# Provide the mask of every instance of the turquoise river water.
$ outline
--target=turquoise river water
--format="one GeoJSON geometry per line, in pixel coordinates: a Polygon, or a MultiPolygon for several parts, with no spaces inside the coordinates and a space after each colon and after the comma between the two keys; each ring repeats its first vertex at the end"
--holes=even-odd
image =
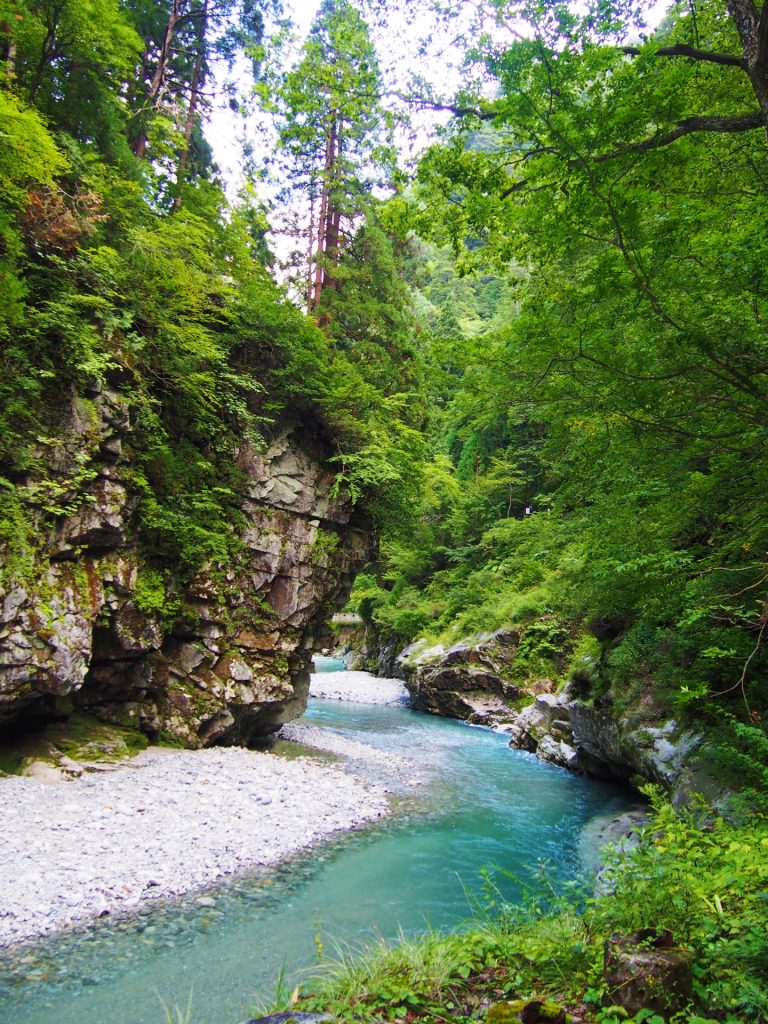
{"type": "Polygon", "coordinates": [[[356,945],[372,938],[461,925],[474,901],[482,901],[487,892],[486,872],[497,870],[493,880],[505,897],[514,901],[541,861],[549,862],[549,877],[562,882],[580,873],[584,831],[599,818],[622,813],[631,795],[615,786],[576,777],[511,748],[503,735],[402,709],[312,699],[305,720],[424,764],[430,780],[415,798],[405,798],[394,817],[319,848],[275,871],[254,873],[210,890],[216,907],[202,908],[190,897],[132,918],[101,922],[87,930],[31,945],[0,957],[0,1020],[6,1024],[164,1024],[166,1007],[185,1007],[191,997],[193,1024],[237,1024],[268,1004],[282,969],[293,984],[316,960],[318,938],[329,952],[335,943],[356,945]]]}

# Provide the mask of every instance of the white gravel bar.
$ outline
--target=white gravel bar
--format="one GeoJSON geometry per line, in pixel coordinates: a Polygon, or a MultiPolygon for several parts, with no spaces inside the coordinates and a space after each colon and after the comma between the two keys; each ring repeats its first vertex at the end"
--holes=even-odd
{"type": "Polygon", "coordinates": [[[108,772],[84,773],[81,777],[51,785],[28,777],[0,778],[3,824],[0,836],[0,946],[51,933],[90,918],[140,908],[145,901],[191,892],[227,875],[252,867],[273,865],[331,835],[384,815],[389,807],[383,787],[363,781],[338,766],[303,757],[293,760],[240,748],[217,748],[194,751],[152,748],[108,772]]]}
{"type": "Polygon", "coordinates": [[[311,676],[310,697],[340,700],[359,703],[392,705],[409,703],[410,697],[403,682],[396,679],[380,678],[364,671],[331,671],[315,673],[311,676]]]}
{"type": "Polygon", "coordinates": [[[376,749],[370,745],[319,727],[300,722],[285,724],[280,732],[280,738],[339,755],[359,764],[376,766],[384,770],[401,784],[407,786],[423,784],[425,777],[420,765],[415,761],[395,755],[389,751],[376,749]]]}

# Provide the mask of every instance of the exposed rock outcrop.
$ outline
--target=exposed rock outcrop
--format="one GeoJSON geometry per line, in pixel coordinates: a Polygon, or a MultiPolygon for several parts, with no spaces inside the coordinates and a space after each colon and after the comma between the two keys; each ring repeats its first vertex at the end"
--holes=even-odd
{"type": "Polygon", "coordinates": [[[0,594],[0,726],[24,717],[44,717],[80,709],[117,724],[135,725],[150,736],[169,735],[191,746],[241,742],[272,731],[304,710],[308,690],[310,654],[325,640],[327,619],[345,600],[354,575],[370,554],[370,533],[355,520],[351,502],[333,493],[333,476],[321,444],[296,425],[285,425],[262,450],[245,441],[234,455],[244,480],[242,552],[236,564],[211,566],[177,588],[173,621],[162,617],[142,590],[146,567],[125,472],[124,443],[131,437],[128,410],[118,393],[104,391],[87,400],[72,398],[56,451],[69,478],[74,464],[90,466],[76,507],[67,509],[30,564],[4,574],[8,582],[0,594]]]}
{"type": "MultiPolygon", "coordinates": [[[[375,623],[362,620],[359,616],[355,616],[356,622],[347,622],[346,626],[337,627],[338,632],[336,649],[339,656],[343,658],[348,668],[352,670],[368,671],[377,676],[390,679],[395,678],[405,680],[406,674],[400,658],[402,643],[391,637],[385,636],[375,623]]],[[[349,616],[344,617],[349,620],[349,616]]]]}
{"type": "Polygon", "coordinates": [[[421,641],[402,651],[397,660],[402,669],[414,709],[465,720],[476,724],[497,725],[515,720],[517,713],[514,703],[523,695],[521,689],[505,679],[521,636],[516,630],[502,630],[491,635],[460,643],[447,648],[442,645],[429,647],[421,641]]]}
{"type": "Polygon", "coordinates": [[[656,724],[640,724],[614,714],[610,707],[595,707],[571,698],[567,692],[537,696],[532,704],[521,712],[509,729],[512,745],[534,752],[544,760],[592,776],[628,781],[636,776],[656,782],[673,791],[684,788],[689,776],[691,758],[702,742],[701,735],[682,729],[673,719],[656,724]]]}
{"type": "Polygon", "coordinates": [[[576,698],[569,687],[559,693],[551,679],[526,679],[518,664],[524,633],[512,628],[472,638],[447,648],[419,642],[405,649],[398,658],[415,709],[491,726],[510,734],[511,745],[534,753],[543,760],[582,774],[629,783],[637,778],[659,783],[682,803],[692,791],[701,792],[710,799],[717,799],[723,791],[711,777],[697,768],[697,754],[703,738],[672,720],[640,721],[634,716],[617,714],[608,699],[598,699],[592,705],[576,698]]]}

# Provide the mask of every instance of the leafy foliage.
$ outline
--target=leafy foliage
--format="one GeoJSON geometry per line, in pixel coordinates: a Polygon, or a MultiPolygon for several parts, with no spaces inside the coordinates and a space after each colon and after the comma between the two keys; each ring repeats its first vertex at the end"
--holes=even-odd
{"type": "MultiPolygon", "coordinates": [[[[244,441],[261,446],[276,420],[309,422],[338,472],[337,488],[392,522],[408,508],[407,492],[417,484],[419,436],[405,398],[369,360],[375,350],[391,365],[408,334],[406,304],[400,303],[402,326],[398,340],[374,329],[375,308],[364,308],[368,298],[349,278],[358,311],[348,341],[336,344],[293,306],[267,272],[263,216],[246,190],[239,206],[231,207],[207,164],[187,158],[202,107],[199,95],[214,50],[232,61],[244,45],[257,63],[267,7],[257,4],[118,4],[112,1],[11,4],[1,6],[0,177],[0,336],[3,342],[0,393],[0,485],[4,488],[2,533],[11,574],[28,570],[36,535],[86,504],[100,442],[95,424],[94,396],[112,394],[129,417],[126,479],[149,564],[191,575],[205,562],[225,564],[237,557],[243,484],[234,456],[244,441]],[[158,70],[169,93],[152,93],[158,70]]],[[[397,287],[387,238],[374,230],[362,245],[375,248],[390,290],[397,287]]]]}
{"type": "MultiPolygon", "coordinates": [[[[577,893],[555,894],[545,885],[518,906],[499,905],[491,892],[487,909],[456,934],[401,938],[396,945],[381,942],[354,956],[340,951],[322,967],[299,1006],[333,1012],[339,1020],[414,1018],[421,1021],[472,1020],[487,1001],[547,996],[597,1020],[618,1019],[619,1011],[598,1010],[605,997],[602,975],[604,941],[614,934],[628,934],[640,929],[672,929],[675,942],[692,949],[695,967],[694,1004],[672,1019],[680,1024],[716,1020],[731,1023],[763,1020],[766,1010],[766,942],[768,914],[764,897],[768,830],[762,817],[737,825],[696,812],[678,813],[657,797],[654,817],[634,851],[615,852],[610,863],[610,892],[587,900],[577,893]]],[[[648,1020],[648,1013],[642,1010],[636,1021],[648,1020]]]]}
{"type": "Polygon", "coordinates": [[[486,85],[473,96],[469,89],[448,105],[460,113],[420,163],[411,204],[411,224],[438,245],[453,247],[460,268],[503,279],[482,335],[462,333],[453,290],[423,280],[442,271],[425,257],[412,273],[414,285],[438,297],[441,316],[430,315],[425,350],[432,389],[432,472],[452,475],[451,491],[425,496],[420,525],[407,544],[392,544],[370,614],[384,630],[420,629],[445,639],[554,614],[601,643],[593,680],[628,706],[650,682],[657,708],[702,715],[723,703],[759,729],[766,705],[767,508],[762,454],[766,431],[765,264],[765,131],[666,134],[687,119],[753,109],[753,84],[732,64],[742,45],[735,24],[717,3],[697,4],[695,17],[674,10],[657,33],[637,44],[636,19],[643,5],[610,4],[575,10],[562,5],[506,3],[472,8],[483,21],[468,48],[467,65],[486,85]],[[529,25],[531,34],[508,45],[490,30],[494,17],[514,13],[529,25]],[[674,56],[679,48],[724,56],[722,62],[674,56]]]}

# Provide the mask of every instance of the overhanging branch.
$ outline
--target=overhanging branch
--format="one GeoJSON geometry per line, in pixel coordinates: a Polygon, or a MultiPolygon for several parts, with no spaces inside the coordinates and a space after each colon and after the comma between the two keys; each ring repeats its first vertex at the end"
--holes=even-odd
{"type": "MultiPolygon", "coordinates": [[[[746,72],[747,68],[746,62],[743,57],[698,49],[684,44],[677,44],[673,46],[663,47],[654,52],[654,56],[661,57],[675,57],[680,56],[689,58],[694,60],[714,63],[720,65],[737,67],[746,72]]],[[[622,48],[622,52],[631,55],[638,55],[643,51],[638,47],[627,46],[622,48]]]]}
{"type": "Polygon", "coordinates": [[[606,153],[593,158],[594,163],[602,163],[628,154],[645,152],[668,146],[686,135],[698,133],[718,133],[722,134],[737,133],[766,128],[766,120],[760,112],[729,117],[711,116],[697,116],[684,119],[669,131],[639,142],[626,144],[606,153]]]}
{"type": "Polygon", "coordinates": [[[420,110],[430,110],[450,113],[458,117],[473,117],[483,121],[492,120],[499,115],[496,110],[490,109],[485,110],[469,106],[445,103],[421,97],[394,92],[396,93],[389,93],[420,110]]]}

